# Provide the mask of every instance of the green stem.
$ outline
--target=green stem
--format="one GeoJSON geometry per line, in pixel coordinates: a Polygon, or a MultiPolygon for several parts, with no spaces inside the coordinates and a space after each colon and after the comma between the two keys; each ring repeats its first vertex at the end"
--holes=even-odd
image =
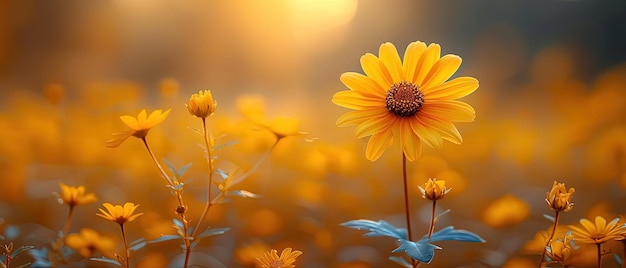
{"type": "Polygon", "coordinates": [[[539,266],[537,267],[542,267],[543,262],[545,257],[546,251],[545,247],[551,246],[550,245],[550,244],[555,234],[558,224],[559,217],[560,213],[560,211],[556,211],[554,221],[553,227],[550,235],[548,241],[547,239],[546,244],[542,251],[541,260],[540,258],[539,266]]]}
{"type": "Polygon", "coordinates": [[[214,171],[213,170],[212,155],[211,153],[212,147],[210,144],[209,134],[207,130],[206,123],[206,118],[202,118],[203,134],[206,148],[207,152],[207,161],[209,172],[208,176],[207,193],[207,198],[205,207],[200,217],[200,220],[197,222],[192,234],[191,237],[195,237],[202,223],[205,219],[212,204],[211,191],[214,171]]]}
{"type": "Polygon", "coordinates": [[[150,148],[145,137],[144,137],[142,138],[141,138],[153,161],[159,170],[165,180],[167,181],[168,185],[173,186],[174,186],[174,184],[172,180],[169,177],[158,161],[150,148]]]}
{"type": "Polygon", "coordinates": [[[130,268],[129,262],[130,256],[130,250],[128,246],[125,230],[123,224],[120,224],[121,231],[124,245],[126,257],[125,255],[125,268],[130,268]]]}
{"type": "MultiPolygon", "coordinates": [[[[412,241],[411,221],[410,218],[409,200],[408,193],[408,183],[407,179],[406,162],[406,157],[403,151],[402,158],[402,172],[403,178],[404,192],[405,212],[407,229],[408,241],[412,241]]],[[[417,266],[416,260],[411,257],[412,266],[415,267],[417,266]]]]}

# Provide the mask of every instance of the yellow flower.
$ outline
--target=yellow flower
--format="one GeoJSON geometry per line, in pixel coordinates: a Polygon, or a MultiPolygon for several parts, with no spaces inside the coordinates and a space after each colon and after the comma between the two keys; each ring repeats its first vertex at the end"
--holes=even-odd
{"type": "Polygon", "coordinates": [[[52,104],[56,105],[60,103],[64,96],[64,88],[62,85],[58,84],[49,84],[45,86],[44,91],[44,95],[47,100],[52,104]]]}
{"type": "Polygon", "coordinates": [[[60,182],[61,192],[59,195],[59,203],[70,205],[68,206],[73,207],[77,205],[81,205],[91,203],[97,201],[96,197],[93,193],[85,194],[85,187],[83,186],[75,187],[66,185],[60,182]]]}
{"type": "Polygon", "coordinates": [[[444,180],[439,180],[435,179],[430,179],[425,183],[425,187],[423,188],[419,186],[418,187],[421,193],[423,198],[435,201],[436,200],[442,199],[451,189],[446,189],[444,180]]]}
{"type": "Polygon", "coordinates": [[[546,193],[546,198],[545,200],[549,208],[556,211],[561,211],[565,212],[570,211],[573,207],[574,203],[571,203],[571,198],[576,189],[570,187],[569,192],[566,188],[564,183],[558,183],[554,181],[551,191],[546,193]]]}
{"type": "Polygon", "coordinates": [[[135,210],[139,205],[135,205],[134,203],[126,202],[123,206],[119,205],[113,205],[109,203],[103,203],[103,205],[107,211],[106,211],[101,208],[98,210],[102,213],[97,213],[97,215],[105,219],[122,224],[132,221],[144,213],[133,214],[135,210]]]}
{"type": "Polygon", "coordinates": [[[131,131],[113,134],[114,137],[106,142],[107,147],[113,148],[118,146],[131,136],[134,136],[138,138],[143,138],[147,135],[149,130],[163,122],[168,115],[171,109],[164,112],[160,109],[153,111],[148,117],[145,109],[142,109],[138,115],[137,118],[127,115],[120,116],[120,118],[131,130],[131,131]]]}
{"type": "Polygon", "coordinates": [[[612,240],[621,240],[625,239],[626,231],[626,225],[622,223],[619,223],[619,218],[616,218],[607,224],[606,220],[600,216],[595,216],[595,224],[589,220],[584,218],[579,220],[582,227],[570,225],[569,227],[573,230],[576,240],[583,243],[600,244],[612,240]]]}
{"type": "Polygon", "coordinates": [[[338,92],[332,98],[333,103],[353,110],[339,117],[336,122],[338,126],[357,125],[356,132],[359,138],[370,136],[366,149],[366,158],[371,161],[377,160],[385,150],[394,140],[398,141],[406,158],[411,161],[418,158],[421,153],[422,142],[432,147],[441,147],[444,139],[457,144],[462,143],[462,138],[453,122],[472,122],[475,117],[475,111],[469,104],[455,100],[473,93],[478,87],[478,81],[471,77],[459,77],[446,82],[460,66],[462,60],[459,56],[450,54],[440,57],[440,46],[436,44],[427,45],[422,42],[412,42],[407,48],[402,62],[395,47],[392,43],[385,43],[380,46],[378,58],[370,52],[361,57],[361,65],[366,75],[353,72],[348,72],[341,75],[341,80],[350,90],[338,92]]]}
{"type": "Polygon", "coordinates": [[[280,258],[277,254],[277,250],[273,249],[265,253],[263,257],[256,259],[262,263],[262,267],[267,268],[292,268],[296,266],[292,264],[297,260],[295,259],[303,253],[300,251],[294,251],[290,248],[285,248],[281,253],[280,258]]]}
{"type": "Polygon", "coordinates": [[[69,247],[77,251],[81,255],[86,258],[92,257],[96,251],[110,258],[115,257],[114,252],[116,245],[115,241],[109,237],[101,236],[95,231],[91,229],[87,228],[80,229],[80,233],[69,234],[65,240],[65,244],[69,247]]]}
{"type": "Polygon", "coordinates": [[[574,244],[574,239],[573,241],[574,236],[569,231],[562,240],[560,239],[551,242],[549,247],[546,247],[546,252],[548,257],[553,261],[561,263],[566,263],[571,255],[573,250],[577,248],[574,244]]]}
{"type": "Polygon", "coordinates": [[[214,100],[212,94],[210,90],[204,90],[192,95],[189,100],[186,106],[190,114],[196,117],[203,118],[210,116],[215,112],[217,104],[214,100]]]}

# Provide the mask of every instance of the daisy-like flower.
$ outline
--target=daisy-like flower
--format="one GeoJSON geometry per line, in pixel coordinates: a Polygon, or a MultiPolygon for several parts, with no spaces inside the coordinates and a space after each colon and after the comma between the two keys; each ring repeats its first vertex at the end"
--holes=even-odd
{"type": "Polygon", "coordinates": [[[68,206],[73,207],[77,205],[81,205],[95,202],[97,199],[93,193],[85,194],[85,186],[80,186],[76,187],[67,185],[60,182],[61,192],[59,195],[58,193],[59,199],[59,203],[63,204],[67,204],[68,206]]]}
{"type": "Polygon", "coordinates": [[[196,117],[203,118],[210,116],[214,113],[216,109],[217,103],[213,98],[212,94],[210,90],[204,90],[192,95],[189,100],[186,106],[190,114],[196,117]]]}
{"type": "Polygon", "coordinates": [[[626,225],[620,222],[619,218],[616,218],[607,224],[607,222],[602,216],[595,216],[595,223],[585,218],[579,220],[582,227],[570,225],[570,227],[574,234],[576,241],[583,243],[596,244],[601,244],[613,240],[621,240],[625,239],[626,231],[626,225]]]}
{"type": "Polygon", "coordinates": [[[556,241],[552,241],[549,246],[546,246],[545,248],[548,258],[552,261],[561,263],[566,264],[572,254],[572,251],[578,248],[574,243],[573,236],[571,232],[567,232],[563,239],[557,239],[556,241]]]}
{"type": "Polygon", "coordinates": [[[87,228],[82,228],[78,234],[74,233],[73,234],[69,234],[65,240],[65,245],[77,251],[81,255],[86,258],[93,257],[96,252],[99,252],[105,256],[110,258],[114,257],[114,253],[116,245],[114,240],[106,236],[102,236],[97,232],[91,229],[87,228]]]}
{"type": "Polygon", "coordinates": [[[296,266],[292,264],[297,260],[295,259],[303,253],[300,251],[294,251],[290,248],[285,248],[281,253],[280,258],[277,253],[277,250],[273,249],[265,253],[263,257],[256,259],[261,263],[263,268],[292,268],[296,266]]]}
{"type": "Polygon", "coordinates": [[[443,180],[439,180],[430,178],[425,184],[425,187],[418,186],[419,189],[422,194],[422,197],[426,199],[435,201],[436,200],[442,199],[451,189],[447,189],[445,185],[445,181],[443,180]]]}
{"type": "Polygon", "coordinates": [[[358,138],[370,136],[366,149],[366,158],[371,161],[376,161],[394,140],[399,143],[406,158],[411,161],[419,157],[423,143],[435,148],[440,147],[444,139],[460,145],[462,138],[453,122],[472,122],[476,116],[473,107],[457,100],[474,92],[478,87],[478,80],[471,77],[460,77],[447,81],[459,68],[462,60],[459,56],[450,54],[440,57],[440,46],[436,44],[427,45],[422,42],[413,42],[408,45],[402,62],[394,45],[386,42],[379,47],[379,58],[369,52],[361,57],[361,65],[366,75],[350,72],[342,74],[340,80],[350,89],[335,94],[332,99],[333,103],[353,110],[339,117],[336,122],[338,126],[356,125],[356,131],[358,138]]]}
{"type": "Polygon", "coordinates": [[[574,203],[571,202],[571,199],[575,190],[573,187],[568,190],[567,191],[564,183],[558,183],[554,181],[551,191],[546,193],[546,197],[545,201],[550,209],[556,211],[561,211],[565,212],[570,211],[573,207],[574,203]]]}
{"type": "Polygon", "coordinates": [[[132,116],[126,115],[120,116],[120,118],[131,130],[126,132],[116,133],[113,134],[113,138],[107,141],[106,142],[106,146],[110,148],[114,148],[118,146],[122,143],[128,138],[132,136],[139,138],[145,138],[148,133],[150,129],[162,123],[166,118],[171,110],[171,108],[164,112],[160,109],[153,111],[148,117],[145,109],[142,109],[136,118],[132,116]]]}
{"type": "Polygon", "coordinates": [[[127,222],[131,222],[132,221],[144,213],[133,214],[135,210],[139,205],[135,205],[134,203],[126,202],[123,206],[119,205],[113,205],[109,203],[103,203],[103,205],[106,209],[106,211],[100,207],[99,211],[102,213],[97,213],[97,215],[105,219],[110,221],[115,222],[121,225],[127,222]]]}

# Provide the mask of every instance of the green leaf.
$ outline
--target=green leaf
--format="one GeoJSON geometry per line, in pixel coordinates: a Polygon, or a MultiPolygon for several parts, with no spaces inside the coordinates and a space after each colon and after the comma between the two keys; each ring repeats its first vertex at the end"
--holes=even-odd
{"type": "Polygon", "coordinates": [[[180,168],[176,173],[179,178],[183,176],[186,171],[192,166],[192,163],[190,163],[180,168]]]}
{"type": "Polygon", "coordinates": [[[148,244],[144,238],[141,238],[134,241],[129,244],[129,250],[132,251],[136,251],[142,248],[148,244]]]}
{"type": "Polygon", "coordinates": [[[346,227],[355,229],[360,230],[364,229],[370,231],[363,235],[366,237],[373,237],[386,236],[398,239],[407,239],[407,234],[406,229],[402,228],[398,228],[390,224],[383,220],[376,222],[375,221],[360,219],[362,220],[354,220],[342,223],[341,225],[346,227]]]}
{"type": "Polygon", "coordinates": [[[456,229],[452,226],[448,226],[432,234],[429,240],[426,234],[422,239],[422,240],[430,242],[443,241],[454,241],[475,242],[486,242],[481,237],[471,232],[466,230],[456,229]]]}
{"type": "Polygon", "coordinates": [[[183,239],[178,235],[162,235],[162,236],[156,239],[148,241],[148,243],[153,244],[151,243],[156,243],[166,241],[179,239],[183,239]]]}
{"type": "Polygon", "coordinates": [[[237,196],[247,198],[258,198],[261,196],[245,190],[235,190],[227,193],[226,192],[226,196],[237,196]]]}
{"type": "Polygon", "coordinates": [[[543,217],[547,219],[553,223],[554,223],[555,219],[555,218],[549,215],[545,214],[543,214],[543,217]]]}
{"type": "Polygon", "coordinates": [[[165,164],[167,167],[172,173],[173,174],[177,174],[176,170],[171,162],[164,158],[162,159],[165,164]]]}
{"type": "Polygon", "coordinates": [[[410,241],[402,239],[398,239],[401,245],[397,248],[392,251],[394,253],[398,252],[403,251],[412,258],[426,264],[430,263],[434,257],[434,249],[441,249],[440,247],[430,244],[422,240],[417,242],[410,241]]]}
{"type": "Polygon", "coordinates": [[[404,259],[396,256],[393,256],[389,257],[390,260],[404,267],[405,268],[413,268],[412,264],[411,264],[404,259]]]}
{"type": "Polygon", "coordinates": [[[229,226],[225,228],[220,228],[208,229],[203,232],[199,235],[198,234],[198,238],[203,238],[211,236],[224,234],[226,232],[230,230],[229,226]]]}
{"type": "Polygon", "coordinates": [[[19,248],[12,252],[11,257],[12,258],[14,258],[23,253],[29,250],[34,248],[34,246],[23,246],[19,248]]]}
{"type": "Polygon", "coordinates": [[[90,258],[90,260],[102,262],[112,264],[118,266],[123,266],[116,260],[111,259],[104,257],[100,257],[102,258],[90,258]]]}

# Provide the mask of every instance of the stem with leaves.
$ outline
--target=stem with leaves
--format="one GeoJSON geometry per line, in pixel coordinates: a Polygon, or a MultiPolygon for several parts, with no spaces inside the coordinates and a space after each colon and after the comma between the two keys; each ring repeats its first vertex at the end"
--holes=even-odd
{"type": "Polygon", "coordinates": [[[130,264],[129,266],[130,260],[129,262],[130,256],[130,250],[128,246],[126,235],[125,231],[124,224],[120,224],[121,232],[124,245],[125,253],[125,268],[130,268],[130,264]]]}
{"type": "Polygon", "coordinates": [[[556,211],[555,214],[553,226],[551,233],[545,244],[538,267],[542,267],[543,262],[545,257],[546,251],[545,247],[551,246],[550,245],[550,244],[556,232],[557,227],[560,214],[560,211],[556,211]]]}
{"type": "Polygon", "coordinates": [[[200,220],[197,222],[195,227],[191,236],[195,238],[199,230],[202,223],[204,222],[210,208],[213,204],[212,199],[211,190],[213,182],[213,175],[214,171],[213,166],[212,146],[210,142],[210,135],[207,130],[206,122],[206,118],[202,118],[203,133],[206,149],[207,155],[208,173],[207,196],[206,204],[204,209],[200,217],[200,220]]]}

